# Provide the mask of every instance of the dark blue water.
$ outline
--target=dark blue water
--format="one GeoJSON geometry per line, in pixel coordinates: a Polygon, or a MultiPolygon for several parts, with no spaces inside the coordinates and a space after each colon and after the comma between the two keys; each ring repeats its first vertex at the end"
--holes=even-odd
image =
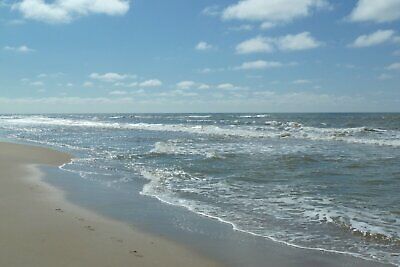
{"type": "Polygon", "coordinates": [[[92,115],[56,115],[0,116],[0,136],[48,145],[72,152],[78,158],[63,168],[80,174],[82,178],[123,191],[136,190],[139,184],[141,193],[175,205],[183,206],[195,212],[232,224],[236,229],[301,247],[338,251],[400,265],[400,114],[124,114],[96,114],[92,115]]]}

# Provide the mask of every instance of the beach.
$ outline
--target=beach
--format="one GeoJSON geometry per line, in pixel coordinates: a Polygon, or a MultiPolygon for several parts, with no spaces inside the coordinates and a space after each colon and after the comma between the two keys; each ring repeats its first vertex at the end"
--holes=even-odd
{"type": "Polygon", "coordinates": [[[220,266],[215,262],[201,256],[171,241],[136,230],[129,225],[106,218],[67,202],[63,196],[63,192],[41,181],[42,173],[38,166],[50,166],[57,167],[70,161],[72,156],[41,147],[4,143],[0,143],[0,266],[17,267],[28,266],[32,267],[61,266],[97,266],[220,266]]]}
{"type": "MultiPolygon", "coordinates": [[[[372,261],[367,261],[354,257],[321,251],[307,250],[296,248],[232,230],[229,226],[207,218],[199,218],[194,214],[185,218],[188,223],[201,224],[210,234],[183,233],[184,241],[178,242],[163,238],[165,230],[151,234],[135,228],[130,224],[115,220],[72,203],[65,198],[65,192],[45,181],[54,178],[51,173],[61,173],[55,168],[70,161],[72,155],[41,147],[0,142],[0,215],[2,219],[0,225],[0,266],[19,267],[28,266],[32,267],[61,266],[95,266],[227,266],[386,266],[372,261]],[[44,181],[42,169],[53,170],[44,181]],[[205,252],[201,256],[197,251],[205,252]]],[[[163,221],[152,221],[157,228],[162,228],[163,221]]],[[[156,213],[163,218],[160,206],[155,205],[156,213]]],[[[142,213],[134,215],[140,217],[142,213]]],[[[61,178],[66,179],[68,175],[61,178]]],[[[86,190],[84,185],[82,191],[86,190]]]]}

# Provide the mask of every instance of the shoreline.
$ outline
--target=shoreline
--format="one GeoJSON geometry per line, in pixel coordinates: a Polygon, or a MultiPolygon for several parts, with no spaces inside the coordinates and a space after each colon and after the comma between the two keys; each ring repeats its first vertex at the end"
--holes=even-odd
{"type": "Polygon", "coordinates": [[[2,219],[0,223],[0,266],[42,266],[160,266],[222,266],[217,263],[171,241],[139,231],[127,224],[103,217],[93,212],[80,207],[66,201],[62,191],[50,185],[42,180],[44,175],[38,167],[42,165],[56,167],[66,163],[71,159],[70,155],[45,148],[0,142],[0,215],[2,219]]]}
{"type": "MultiPolygon", "coordinates": [[[[36,156],[41,156],[45,152],[54,155],[63,155],[64,161],[60,162],[57,158],[52,156],[47,158],[57,162],[45,162],[25,159],[29,153],[22,153],[6,160],[31,165],[25,171],[25,177],[32,179],[19,179],[27,188],[30,182],[42,189],[41,196],[47,196],[44,200],[49,213],[56,216],[70,219],[70,224],[76,224],[82,228],[78,230],[89,235],[81,238],[90,238],[94,233],[98,234],[106,229],[108,234],[112,229],[119,233],[107,237],[100,233],[99,240],[104,243],[112,241],[111,248],[105,247],[99,248],[100,253],[106,251],[110,252],[117,248],[124,250],[117,253],[121,258],[134,258],[134,266],[258,266],[313,266],[394,266],[368,259],[364,259],[344,253],[338,253],[290,246],[286,244],[232,229],[230,224],[221,222],[208,217],[204,217],[178,206],[166,204],[156,199],[147,199],[135,204],[139,199],[134,199],[124,204],[130,207],[140,205],[140,209],[132,209],[134,218],[143,217],[142,212],[156,214],[156,220],[149,218],[143,220],[151,226],[142,227],[144,221],[138,221],[129,217],[120,217],[103,209],[110,197],[96,191],[97,188],[78,177],[70,177],[68,172],[53,167],[62,165],[69,161],[70,156],[62,152],[45,147],[4,143],[0,142],[0,177],[2,179],[4,160],[10,154],[4,155],[4,147],[36,150],[36,156]],[[176,217],[184,220],[183,227],[176,229],[165,216],[175,216],[182,213],[184,217],[176,217]],[[91,197],[89,190],[97,195],[92,202],[101,201],[93,205],[75,199],[77,195],[90,195],[87,199],[91,197]],[[125,240],[126,236],[131,236],[133,246],[128,247],[129,239],[125,240]],[[183,228],[191,225],[195,227],[187,231],[183,228]],[[149,254],[153,259],[145,259],[149,254]],[[166,249],[172,253],[165,253],[166,249]],[[75,185],[70,187],[72,181],[75,185]],[[84,217],[84,221],[79,220],[84,217]],[[105,227],[101,226],[104,222],[105,227]]],[[[103,266],[104,261],[94,263],[76,264],[65,266],[103,266]]],[[[0,266],[5,261],[0,250],[0,266]]],[[[0,179],[0,196],[2,195],[3,181],[0,179]]],[[[4,230],[4,223],[0,224],[0,235],[4,230]]],[[[21,264],[6,264],[6,266],[21,266],[21,264]]],[[[1,239],[0,249],[6,246],[1,239]]],[[[127,266],[121,263],[116,266],[127,266]]],[[[37,266],[30,262],[29,266],[37,266]]],[[[40,264],[38,266],[53,266],[40,264]]],[[[19,251],[18,246],[13,249],[19,251]]],[[[1,217],[4,211],[0,210],[1,217]]],[[[92,258],[97,258],[95,253],[92,258]]]]}

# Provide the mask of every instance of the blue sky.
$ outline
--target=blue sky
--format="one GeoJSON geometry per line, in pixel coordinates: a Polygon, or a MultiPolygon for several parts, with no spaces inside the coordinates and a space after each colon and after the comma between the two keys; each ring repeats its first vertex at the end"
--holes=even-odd
{"type": "Polygon", "coordinates": [[[200,1],[176,0],[161,1],[143,0],[21,0],[17,1],[3,0],[0,5],[0,113],[81,112],[289,112],[400,111],[400,0],[296,0],[204,0],[200,1]]]}

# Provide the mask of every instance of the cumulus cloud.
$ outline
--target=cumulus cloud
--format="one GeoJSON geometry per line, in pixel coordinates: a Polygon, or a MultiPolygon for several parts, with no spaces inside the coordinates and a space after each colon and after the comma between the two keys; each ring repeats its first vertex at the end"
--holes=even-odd
{"type": "Polygon", "coordinates": [[[396,0],[359,0],[356,6],[352,11],[349,17],[351,21],[356,22],[373,22],[378,23],[391,22],[400,19],[400,1],[396,0]]]}
{"type": "Polygon", "coordinates": [[[61,72],[55,72],[53,73],[41,73],[37,75],[37,78],[43,79],[48,78],[55,79],[61,77],[65,75],[65,73],[61,72]]]}
{"type": "Polygon", "coordinates": [[[254,27],[250,24],[245,24],[237,26],[233,27],[230,27],[229,30],[232,31],[249,31],[253,30],[254,27]]]}
{"type": "Polygon", "coordinates": [[[276,26],[276,24],[271,22],[266,21],[268,22],[264,22],[260,25],[260,29],[265,30],[271,29],[272,28],[276,26]]]}
{"type": "Polygon", "coordinates": [[[203,84],[199,84],[198,87],[198,89],[203,90],[210,89],[211,88],[210,85],[202,83],[203,84]]]}
{"type": "Polygon", "coordinates": [[[202,14],[208,16],[217,16],[219,15],[221,11],[219,6],[217,5],[211,5],[213,6],[209,6],[205,7],[202,11],[202,14]]]}
{"type": "Polygon", "coordinates": [[[400,70],[400,62],[396,62],[398,63],[394,63],[386,67],[387,70],[400,70]]]}
{"type": "Polygon", "coordinates": [[[299,79],[292,82],[292,83],[297,85],[308,84],[313,83],[309,80],[305,79],[299,79]]]}
{"type": "Polygon", "coordinates": [[[245,62],[239,66],[234,68],[234,69],[239,70],[257,70],[271,68],[275,68],[282,67],[283,65],[283,63],[275,61],[271,61],[257,60],[258,61],[245,62]]]}
{"type": "Polygon", "coordinates": [[[200,83],[192,81],[186,80],[188,81],[182,81],[176,84],[176,86],[179,90],[194,89],[192,88],[197,89],[204,90],[212,88],[211,87],[211,85],[204,83],[200,83]]]}
{"type": "Polygon", "coordinates": [[[88,76],[92,79],[97,80],[104,82],[114,82],[124,80],[128,78],[133,77],[132,75],[122,74],[111,72],[102,74],[97,73],[93,73],[88,76]]]}
{"type": "Polygon", "coordinates": [[[35,86],[42,86],[45,84],[41,81],[34,81],[36,82],[31,82],[30,85],[35,86]]]}
{"type": "Polygon", "coordinates": [[[85,82],[81,85],[84,87],[88,87],[86,88],[90,87],[93,87],[94,84],[92,82],[88,81],[85,82]]]}
{"type": "Polygon", "coordinates": [[[273,45],[270,40],[270,39],[260,36],[244,41],[236,46],[236,52],[239,54],[260,53],[266,53],[273,52],[274,48],[273,49],[273,45]]]}
{"type": "Polygon", "coordinates": [[[222,18],[225,20],[231,20],[235,19],[238,20],[261,21],[273,23],[284,23],[292,21],[296,19],[309,16],[315,10],[328,7],[329,5],[328,1],[324,0],[295,0],[297,1],[289,0],[241,0],[241,1],[224,9],[222,13],[222,18]]]}
{"type": "Polygon", "coordinates": [[[391,75],[384,73],[382,74],[381,74],[377,77],[379,81],[380,80],[383,81],[392,79],[393,77],[391,75]]]}
{"type": "Polygon", "coordinates": [[[176,86],[180,89],[189,89],[195,86],[197,84],[193,81],[182,81],[178,83],[177,84],[176,86]]]}
{"type": "Polygon", "coordinates": [[[290,34],[285,36],[274,38],[270,38],[259,36],[245,41],[241,43],[236,46],[236,52],[239,54],[259,53],[264,52],[264,53],[273,52],[274,50],[289,51],[295,51],[313,49],[321,46],[323,43],[317,40],[308,32],[303,32],[298,34],[290,34]]]}
{"type": "Polygon", "coordinates": [[[233,84],[229,83],[224,83],[217,85],[217,89],[227,90],[231,90],[236,88],[233,84]]]}
{"type": "Polygon", "coordinates": [[[311,35],[309,32],[304,32],[294,35],[287,35],[280,38],[276,41],[279,49],[285,51],[306,50],[316,48],[322,45],[322,43],[318,41],[313,37],[311,35]]]}
{"type": "Polygon", "coordinates": [[[212,45],[207,43],[207,42],[202,41],[198,43],[195,47],[196,50],[203,51],[209,50],[213,48],[213,46],[212,45]]]}
{"type": "Polygon", "coordinates": [[[12,5],[12,9],[20,12],[25,19],[30,19],[43,22],[56,24],[57,23],[68,23],[79,17],[86,16],[93,14],[103,14],[113,16],[123,15],[128,12],[130,6],[128,0],[55,0],[51,2],[43,0],[22,0],[12,5]]]}
{"type": "Polygon", "coordinates": [[[391,30],[379,30],[375,32],[370,34],[362,35],[356,38],[354,42],[349,45],[351,47],[357,48],[374,46],[389,42],[395,42],[396,38],[395,33],[395,31],[391,30]]]}
{"type": "Polygon", "coordinates": [[[198,72],[203,74],[207,74],[212,73],[222,72],[226,70],[225,68],[202,68],[204,69],[199,69],[198,72]]]}
{"type": "Polygon", "coordinates": [[[136,87],[140,84],[137,82],[133,82],[126,85],[128,87],[136,87]]]}
{"type": "Polygon", "coordinates": [[[116,90],[114,91],[109,92],[109,95],[115,95],[117,96],[126,95],[129,93],[125,91],[116,90]]]}
{"type": "Polygon", "coordinates": [[[27,53],[34,52],[35,50],[25,45],[20,46],[16,47],[12,46],[5,46],[3,49],[7,51],[10,51],[20,53],[27,53]]]}
{"type": "Polygon", "coordinates": [[[162,86],[163,83],[160,80],[156,79],[151,79],[140,83],[139,86],[142,87],[158,87],[162,86]]]}

